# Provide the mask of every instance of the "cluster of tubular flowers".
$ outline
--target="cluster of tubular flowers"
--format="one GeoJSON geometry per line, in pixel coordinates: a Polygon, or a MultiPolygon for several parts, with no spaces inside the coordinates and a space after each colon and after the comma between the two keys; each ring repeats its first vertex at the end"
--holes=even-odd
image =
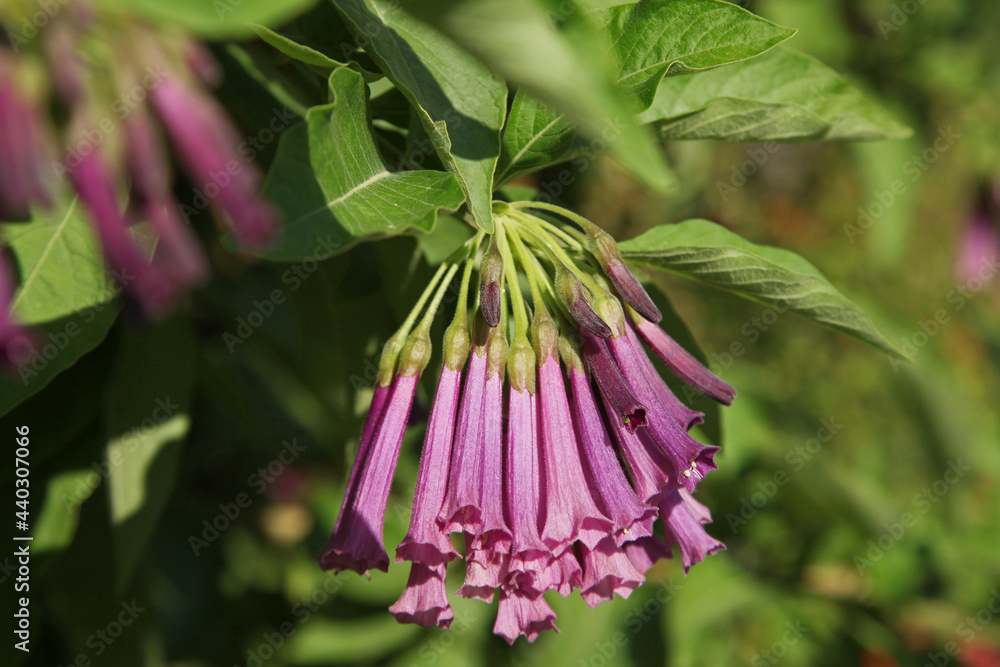
{"type": "Polygon", "coordinates": [[[404,325],[384,347],[379,376],[339,516],[328,545],[318,559],[324,570],[387,571],[389,559],[383,544],[383,523],[392,480],[418,381],[431,356],[430,323],[446,290],[464,261],[457,309],[444,337],[442,369],[425,436],[408,533],[396,549],[396,563],[411,562],[408,586],[390,612],[401,622],[448,628],[453,618],[446,588],[446,566],[464,551],[465,579],[456,594],[489,602],[499,598],[495,632],[511,643],[522,633],[532,642],[542,630],[555,629],[555,615],[543,596],[549,590],[565,597],[577,589],[591,608],[618,595],[627,598],[658,559],[671,557],[677,542],[685,570],[725,546],[705,533],[710,511],[692,497],[698,482],[713,469],[717,447],[700,444],[687,433],[704,416],[685,407],[662,380],[644,349],[643,342],[682,380],[722,403],[730,404],[736,392],[686,352],[656,324],[661,313],[627,268],[612,238],[587,220],[551,205],[522,202],[494,204],[495,234],[479,234],[460,251],[458,260],[445,263],[404,325]],[[468,310],[469,285],[474,263],[479,266],[479,301],[471,328],[468,310]],[[530,307],[522,293],[521,274],[530,286],[530,307]],[[419,323],[414,326],[428,299],[430,304],[419,323]]]}
{"type": "MultiPolygon", "coordinates": [[[[33,210],[50,207],[65,180],[75,192],[80,207],[87,212],[111,273],[131,304],[149,318],[168,313],[181,295],[207,278],[207,262],[173,194],[173,176],[165,136],[199,194],[229,220],[237,241],[254,247],[266,243],[276,224],[275,212],[259,196],[260,174],[239,152],[240,136],[204,86],[216,83],[220,72],[208,52],[182,35],[156,32],[142,24],[118,16],[104,20],[85,3],[71,1],[49,23],[35,45],[6,32],[2,23],[16,20],[9,7],[0,13],[0,222],[29,220],[33,210]],[[130,227],[144,220],[158,239],[153,260],[136,242],[130,227]],[[57,108],[58,123],[43,111],[57,108]]],[[[10,318],[10,301],[15,273],[0,254],[0,361],[23,361],[31,352],[30,337],[10,318]]]]}

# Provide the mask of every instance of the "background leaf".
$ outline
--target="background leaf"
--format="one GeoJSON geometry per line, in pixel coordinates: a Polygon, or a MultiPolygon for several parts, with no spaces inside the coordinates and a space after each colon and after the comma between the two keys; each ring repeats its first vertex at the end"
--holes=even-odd
{"type": "Polygon", "coordinates": [[[756,58],[709,72],[665,78],[661,83],[652,106],[640,116],[641,121],[655,124],[663,139],[718,139],[730,141],[759,141],[868,140],[905,138],[911,133],[887,112],[866,97],[849,81],[814,58],[784,46],[780,46],[756,58]]]}
{"type": "Polygon", "coordinates": [[[757,56],[794,34],[796,30],[776,25],[733,4],[719,0],[643,0],[632,5],[619,5],[597,13],[614,44],[620,71],[619,83],[638,100],[640,110],[646,109],[653,101],[658,85],[664,76],[706,70],[757,56]]]}
{"type": "Polygon", "coordinates": [[[447,38],[400,9],[397,3],[386,0],[338,0],[336,5],[370,44],[370,53],[384,72],[410,100],[443,163],[458,179],[477,224],[487,232],[492,232],[492,210],[493,174],[500,151],[500,132],[505,118],[507,93],[506,85],[447,38]]]}
{"type": "Polygon", "coordinates": [[[156,527],[173,488],[183,442],[190,425],[189,400],[195,376],[196,346],[185,316],[176,316],[171,320],[148,331],[133,331],[123,339],[107,395],[107,443],[105,460],[111,517],[116,591],[124,591],[156,527]]]}
{"type": "Polygon", "coordinates": [[[113,10],[121,10],[138,14],[150,22],[182,27],[194,35],[211,39],[248,37],[254,34],[252,24],[279,25],[305,11],[315,4],[317,0],[284,0],[278,3],[267,0],[177,0],[170,2],[161,2],[157,0],[96,0],[97,4],[113,10]]]}
{"type": "Polygon", "coordinates": [[[285,216],[284,235],[277,245],[263,254],[270,259],[285,260],[327,256],[343,251],[361,239],[403,233],[413,228],[426,232],[432,230],[439,210],[455,211],[465,199],[454,175],[428,170],[391,173],[383,165],[372,139],[366,86],[360,73],[341,67],[331,75],[331,89],[336,98],[332,104],[311,108],[305,122],[292,128],[284,134],[264,187],[265,195],[280,206],[285,216]]]}
{"type": "Polygon", "coordinates": [[[897,357],[903,356],[878,331],[865,313],[842,294],[807,260],[790,251],[753,244],[715,223],[705,220],[692,220],[674,225],[662,225],[620,245],[624,256],[635,263],[665,270],[776,308],[786,308],[791,312],[879,348],[897,357]]]}
{"type": "MultiPolygon", "coordinates": [[[[574,9],[563,17],[562,31],[558,30],[543,9],[529,0],[449,0],[442,2],[421,1],[405,3],[404,7],[439,29],[508,80],[563,114],[587,136],[602,139],[620,162],[646,185],[662,192],[674,182],[661,154],[647,132],[634,122],[633,111],[615,81],[614,67],[607,50],[601,47],[607,43],[589,21],[574,9]]],[[[516,124],[534,125],[537,121],[532,117],[516,124]]],[[[545,127],[549,122],[538,120],[539,127],[545,127]]]]}

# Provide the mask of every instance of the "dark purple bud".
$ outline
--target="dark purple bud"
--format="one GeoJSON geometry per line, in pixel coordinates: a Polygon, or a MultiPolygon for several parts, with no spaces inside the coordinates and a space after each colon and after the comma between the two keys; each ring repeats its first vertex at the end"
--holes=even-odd
{"type": "Polygon", "coordinates": [[[655,323],[662,319],[662,314],[642,286],[628,268],[614,239],[610,234],[593,225],[588,231],[591,242],[591,250],[598,259],[602,269],[622,299],[649,320],[655,323]]]}
{"type": "Polygon", "coordinates": [[[556,286],[559,297],[565,303],[573,317],[583,329],[601,338],[610,338],[613,334],[611,327],[598,315],[588,299],[588,295],[580,279],[565,267],[559,266],[556,270],[556,286]]]}
{"type": "Polygon", "coordinates": [[[483,258],[480,270],[480,301],[481,311],[486,322],[491,327],[497,327],[501,321],[502,299],[501,285],[503,278],[503,261],[494,235],[487,251],[483,258]]]}
{"type": "Polygon", "coordinates": [[[612,407],[620,422],[632,433],[640,426],[646,424],[647,407],[638,401],[623,376],[603,341],[584,334],[583,339],[582,351],[603,395],[612,407]]]}
{"type": "Polygon", "coordinates": [[[276,222],[276,214],[272,207],[259,198],[260,174],[239,152],[241,140],[217,103],[206,94],[188,87],[170,76],[165,76],[151,92],[152,103],[172,140],[179,156],[199,190],[200,196],[218,205],[231,219],[234,233],[240,243],[254,247],[262,246],[271,238],[276,222]]]}
{"type": "Polygon", "coordinates": [[[207,48],[199,42],[192,40],[186,46],[184,54],[185,63],[193,74],[206,85],[214,87],[221,82],[223,74],[221,67],[207,48]]]}

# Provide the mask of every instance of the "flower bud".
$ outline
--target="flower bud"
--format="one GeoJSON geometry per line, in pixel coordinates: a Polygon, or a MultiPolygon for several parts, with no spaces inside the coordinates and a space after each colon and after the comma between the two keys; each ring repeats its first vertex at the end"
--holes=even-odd
{"type": "Polygon", "coordinates": [[[656,323],[662,319],[662,315],[645,290],[628,268],[615,241],[612,236],[593,224],[588,230],[590,241],[590,250],[599,261],[602,269],[621,298],[648,320],[656,323]]]}
{"type": "Polygon", "coordinates": [[[606,322],[601,318],[587,299],[587,293],[582,283],[578,277],[564,267],[560,266],[556,270],[556,278],[555,283],[558,295],[567,306],[571,314],[580,326],[591,333],[602,338],[608,338],[612,336],[613,332],[606,322]]]}
{"type": "Polygon", "coordinates": [[[483,316],[490,327],[496,327],[500,324],[502,305],[502,295],[501,288],[503,277],[503,260],[494,235],[483,259],[480,271],[480,305],[483,316]]]}

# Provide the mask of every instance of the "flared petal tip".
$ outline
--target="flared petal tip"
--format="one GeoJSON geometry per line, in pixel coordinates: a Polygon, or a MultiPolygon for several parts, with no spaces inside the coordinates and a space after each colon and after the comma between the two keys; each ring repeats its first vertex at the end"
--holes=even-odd
{"type": "Polygon", "coordinates": [[[500,636],[512,646],[519,636],[525,637],[529,643],[533,643],[541,633],[548,630],[559,631],[554,622],[557,616],[542,597],[532,599],[515,591],[509,595],[503,594],[500,599],[497,616],[494,628],[494,633],[500,636]]]}
{"type": "Polygon", "coordinates": [[[436,626],[443,630],[449,630],[454,617],[452,609],[448,606],[443,608],[439,607],[416,611],[409,611],[401,608],[397,605],[394,605],[388,609],[397,622],[405,624],[413,624],[425,627],[431,627],[436,626]]]}
{"type": "Polygon", "coordinates": [[[371,569],[387,572],[389,563],[387,556],[379,558],[357,557],[339,550],[327,549],[318,557],[317,561],[323,571],[334,570],[336,575],[348,569],[369,578],[371,569]]]}
{"type": "Polygon", "coordinates": [[[442,534],[442,539],[434,542],[419,542],[406,539],[397,546],[395,560],[397,564],[408,561],[431,566],[443,565],[455,559],[459,556],[448,538],[442,534]]]}

